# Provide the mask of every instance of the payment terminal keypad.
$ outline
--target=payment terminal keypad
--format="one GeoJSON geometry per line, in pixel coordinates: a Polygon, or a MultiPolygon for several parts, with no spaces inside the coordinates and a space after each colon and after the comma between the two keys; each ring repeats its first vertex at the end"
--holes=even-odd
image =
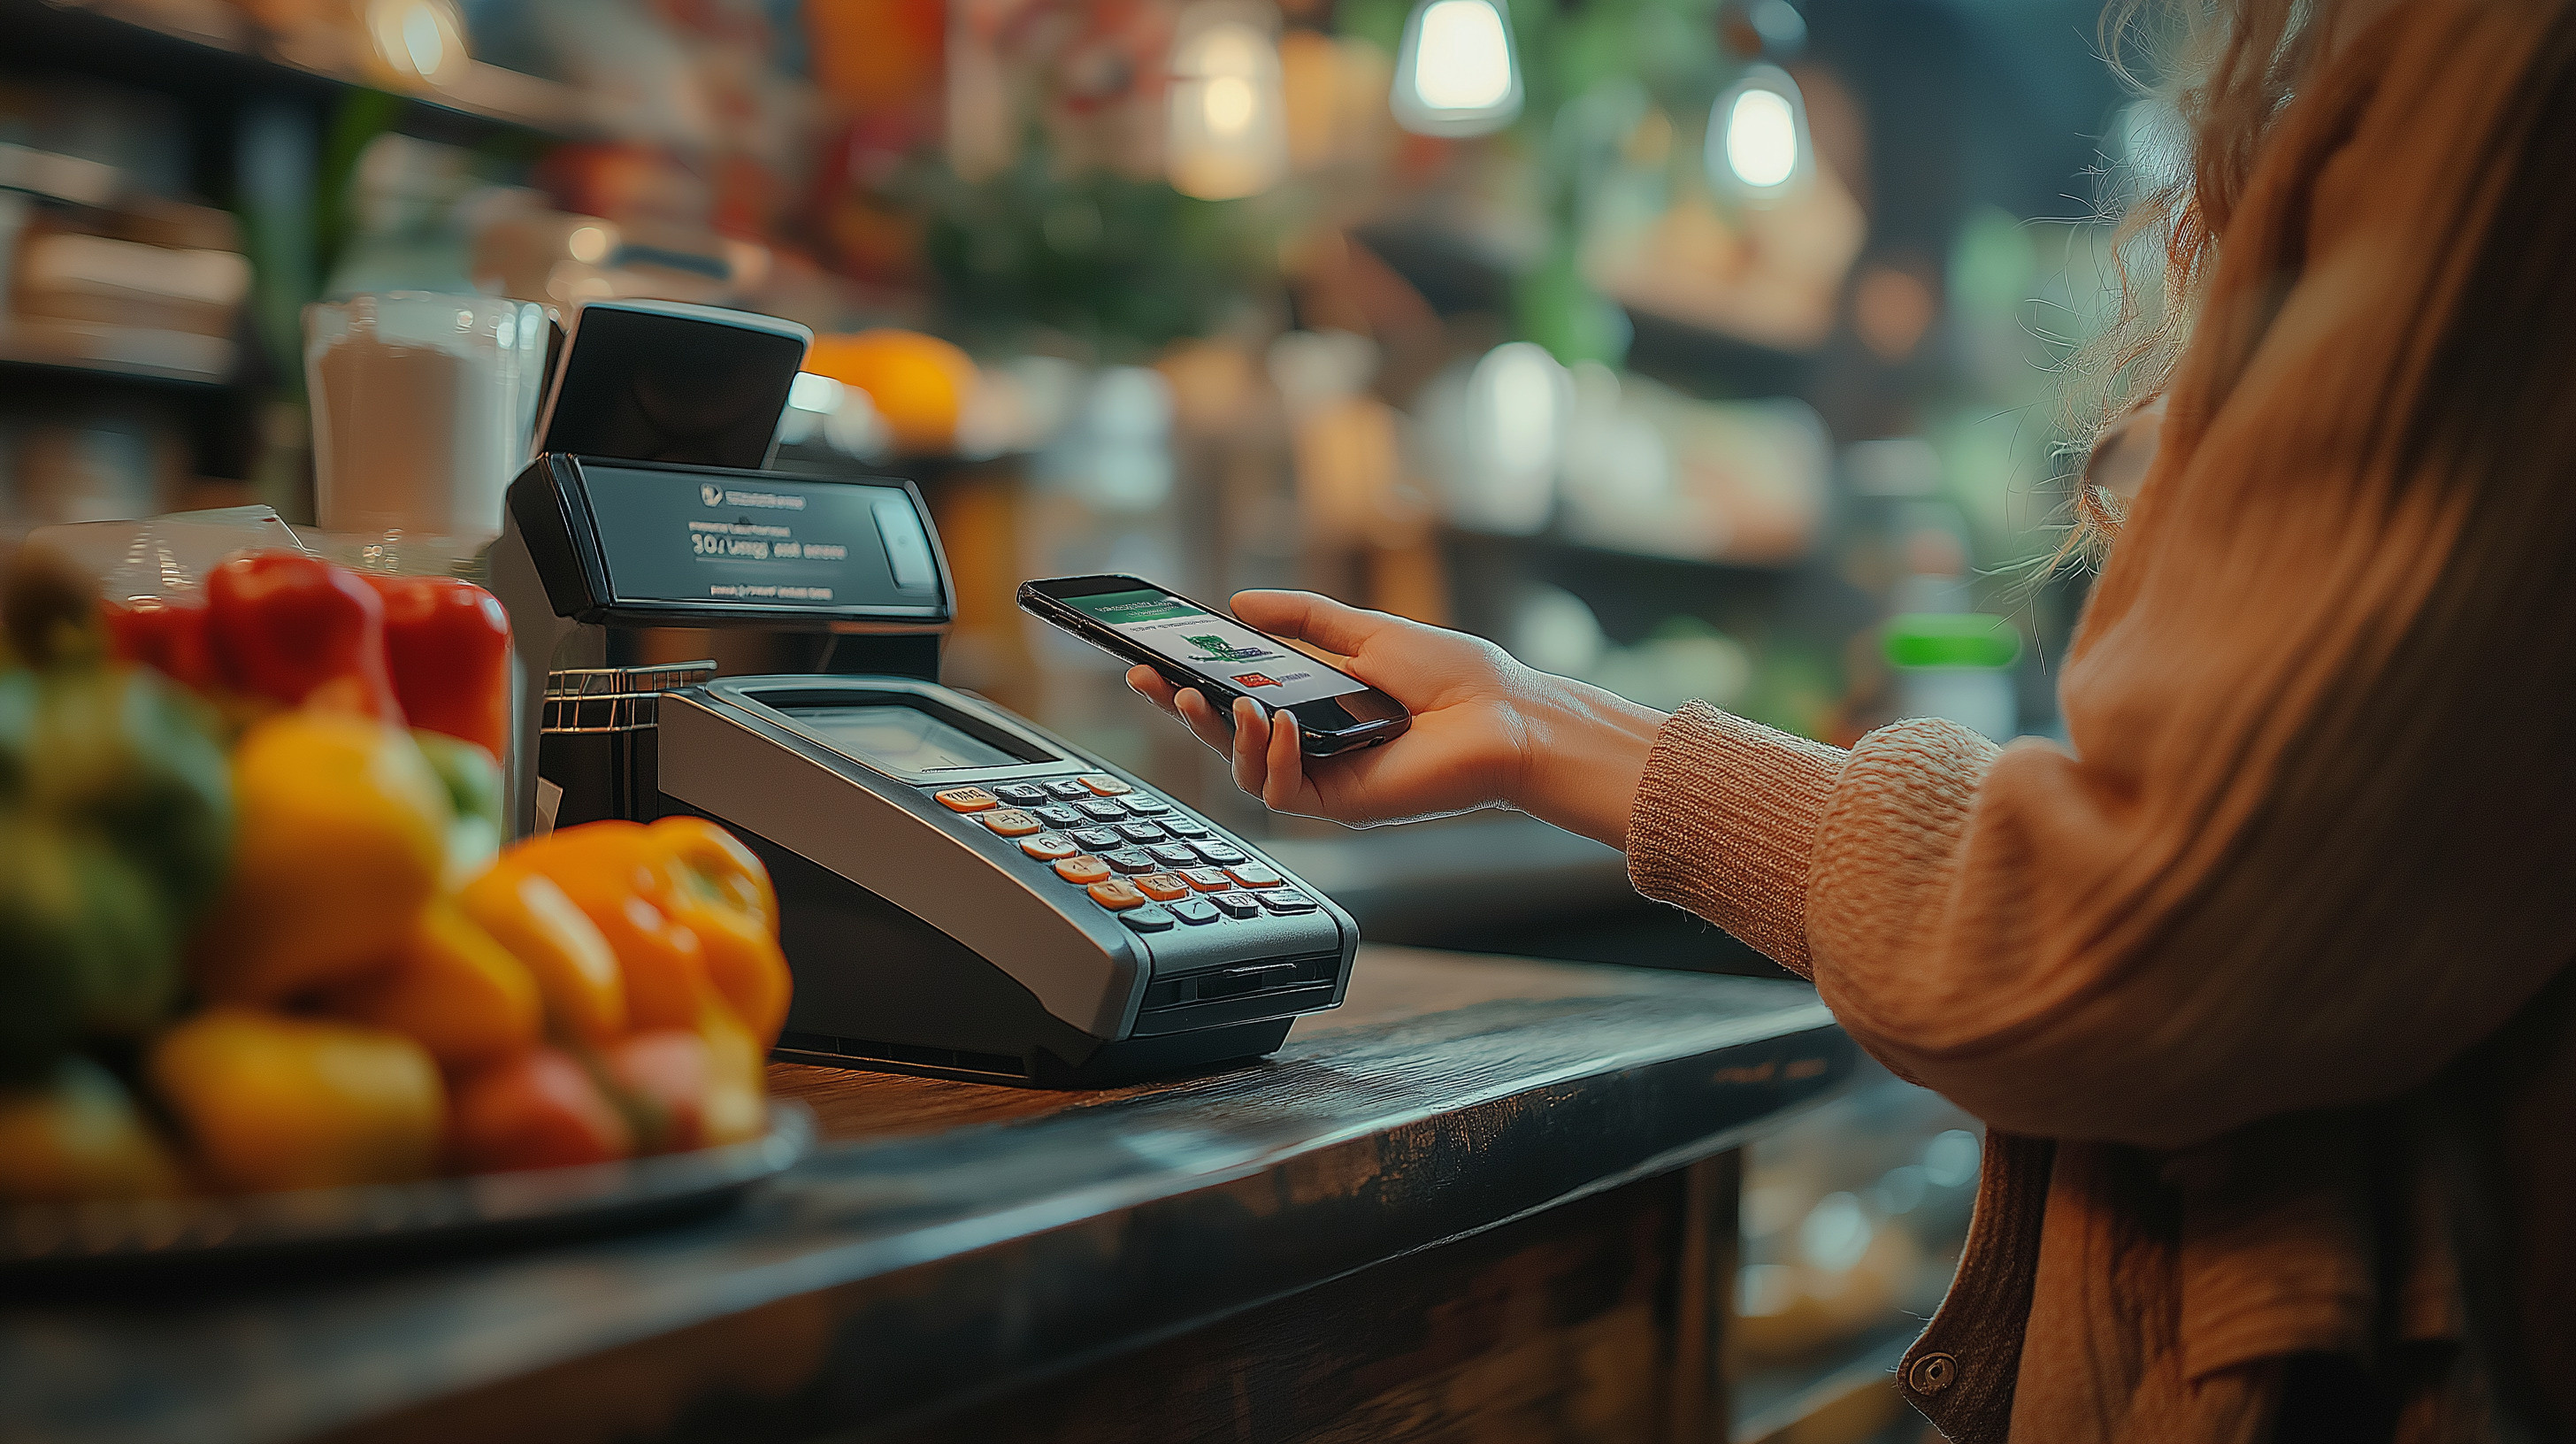
{"type": "Polygon", "coordinates": [[[1104,773],[1077,777],[943,789],[932,796],[960,822],[1014,841],[1022,854],[1049,868],[1063,886],[1084,888],[1093,902],[1137,932],[1150,933],[1268,916],[1313,913],[1318,900],[1171,804],[1104,773]]]}

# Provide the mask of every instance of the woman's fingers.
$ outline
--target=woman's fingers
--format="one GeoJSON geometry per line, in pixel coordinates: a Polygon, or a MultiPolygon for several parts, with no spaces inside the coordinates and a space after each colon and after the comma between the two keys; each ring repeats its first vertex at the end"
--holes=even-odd
{"type": "Polygon", "coordinates": [[[1301,743],[1294,713],[1281,709],[1272,714],[1265,783],[1260,795],[1265,805],[1275,811],[1290,811],[1303,790],[1301,743]]]}
{"type": "Polygon", "coordinates": [[[1231,752],[1235,779],[1240,790],[1255,797],[1263,797],[1271,729],[1263,717],[1258,704],[1247,698],[1238,697],[1233,710],[1234,732],[1231,752]]]}
{"type": "Polygon", "coordinates": [[[1201,741],[1221,755],[1230,755],[1233,747],[1233,730],[1224,714],[1219,713],[1197,688],[1180,690],[1175,699],[1175,712],[1201,741]]]}
{"type": "Polygon", "coordinates": [[[1129,669],[1125,679],[1130,688],[1168,714],[1178,718],[1180,714],[1176,704],[1176,689],[1154,668],[1138,663],[1129,669]]]}
{"type": "Polygon", "coordinates": [[[1382,613],[1354,608],[1333,599],[1309,592],[1254,590],[1236,593],[1231,604],[1238,618],[1254,628],[1283,637],[1306,642],[1345,658],[1358,654],[1371,639],[1388,628],[1405,625],[1401,619],[1382,613]]]}

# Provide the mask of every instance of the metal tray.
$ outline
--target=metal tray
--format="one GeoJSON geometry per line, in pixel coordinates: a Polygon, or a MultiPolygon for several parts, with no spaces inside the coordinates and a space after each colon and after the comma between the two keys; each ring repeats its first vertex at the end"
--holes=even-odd
{"type": "Polygon", "coordinates": [[[812,1147],[816,1125],[810,1108],[795,1100],[771,1099],[769,1131],[762,1138],[724,1147],[598,1165],[435,1179],[412,1184],[223,1197],[106,1201],[64,1206],[0,1206],[0,1274],[22,1279],[69,1274],[190,1272],[292,1261],[359,1262],[378,1255],[412,1259],[457,1249],[582,1237],[709,1212],[792,1166],[812,1147]]]}

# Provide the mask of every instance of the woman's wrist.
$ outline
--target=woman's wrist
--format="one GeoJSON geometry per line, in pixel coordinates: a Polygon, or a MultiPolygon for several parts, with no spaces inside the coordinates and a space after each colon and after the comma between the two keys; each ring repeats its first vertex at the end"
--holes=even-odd
{"type": "Polygon", "coordinates": [[[1522,707],[1521,773],[1507,800],[1515,807],[1552,824],[1625,850],[1630,810],[1654,747],[1668,716],[1586,683],[1534,673],[1522,707]]]}

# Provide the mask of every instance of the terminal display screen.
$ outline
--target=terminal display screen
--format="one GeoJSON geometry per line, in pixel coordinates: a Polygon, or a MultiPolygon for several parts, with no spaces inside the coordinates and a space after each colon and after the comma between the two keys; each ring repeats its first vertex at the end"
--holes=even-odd
{"type": "Polygon", "coordinates": [[[900,704],[789,706],[779,710],[844,754],[897,774],[921,774],[947,770],[1012,766],[1053,758],[1015,755],[922,709],[900,704]]]}
{"type": "Polygon", "coordinates": [[[926,532],[911,498],[901,487],[771,476],[584,465],[583,475],[614,601],[669,605],[716,610],[936,613],[941,602],[937,570],[926,532]]]}

